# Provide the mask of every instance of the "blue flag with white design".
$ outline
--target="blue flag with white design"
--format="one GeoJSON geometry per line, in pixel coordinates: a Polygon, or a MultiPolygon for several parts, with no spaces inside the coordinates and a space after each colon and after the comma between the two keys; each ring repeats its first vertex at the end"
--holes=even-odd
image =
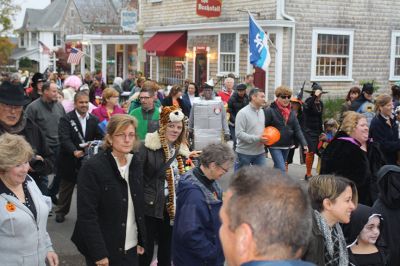
{"type": "Polygon", "coordinates": [[[256,22],[253,17],[249,14],[249,59],[251,64],[260,68],[266,71],[271,61],[270,52],[269,54],[268,38],[266,33],[262,29],[256,22]]]}

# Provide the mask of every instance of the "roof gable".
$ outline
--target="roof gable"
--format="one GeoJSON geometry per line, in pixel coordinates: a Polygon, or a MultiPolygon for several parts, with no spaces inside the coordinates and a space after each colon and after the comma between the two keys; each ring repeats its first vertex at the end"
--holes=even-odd
{"type": "Polygon", "coordinates": [[[64,16],[64,13],[70,0],[55,0],[51,3],[45,8],[40,10],[38,9],[26,9],[24,21],[22,28],[29,31],[36,30],[56,30],[60,25],[61,20],[64,16]]]}
{"type": "Polygon", "coordinates": [[[76,6],[83,23],[90,23],[111,24],[119,24],[118,14],[113,3],[108,0],[74,0],[76,6]]]}

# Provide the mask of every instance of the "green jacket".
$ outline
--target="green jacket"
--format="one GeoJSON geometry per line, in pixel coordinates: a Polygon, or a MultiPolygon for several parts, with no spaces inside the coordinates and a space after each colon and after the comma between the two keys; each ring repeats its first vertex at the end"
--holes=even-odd
{"type": "Polygon", "coordinates": [[[157,130],[158,130],[159,126],[159,120],[160,114],[159,110],[160,109],[155,106],[154,111],[151,115],[150,112],[145,112],[145,116],[143,110],[142,112],[142,107],[139,107],[131,111],[129,114],[137,119],[138,123],[137,132],[137,134],[140,140],[144,140],[147,133],[152,133],[157,130]]]}

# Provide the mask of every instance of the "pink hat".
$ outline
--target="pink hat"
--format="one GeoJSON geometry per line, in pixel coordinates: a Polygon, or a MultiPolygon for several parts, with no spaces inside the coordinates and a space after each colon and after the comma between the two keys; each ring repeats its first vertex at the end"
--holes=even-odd
{"type": "Polygon", "coordinates": [[[65,79],[63,87],[65,88],[70,87],[75,88],[73,89],[77,90],[81,87],[82,83],[81,79],[78,76],[72,75],[65,79]]]}

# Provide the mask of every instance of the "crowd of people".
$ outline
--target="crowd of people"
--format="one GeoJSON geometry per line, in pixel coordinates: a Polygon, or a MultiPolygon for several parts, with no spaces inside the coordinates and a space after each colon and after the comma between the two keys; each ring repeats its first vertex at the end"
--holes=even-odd
{"type": "Polygon", "coordinates": [[[244,83],[237,83],[233,77],[226,78],[217,94],[212,80],[200,85],[187,80],[183,85],[173,85],[167,92],[155,81],[130,73],[127,79],[116,78],[110,87],[104,83],[101,71],[92,74],[63,76],[35,74],[31,77],[21,77],[17,72],[0,81],[0,206],[0,242],[8,244],[0,246],[0,265],[59,265],[59,260],[45,226],[54,209],[56,222],[62,224],[69,212],[75,185],[77,189],[77,218],[71,239],[89,265],[185,266],[190,265],[232,266],[275,265],[344,265],[400,265],[400,250],[398,233],[400,229],[400,173],[399,104],[400,86],[392,85],[392,95],[383,93],[374,98],[374,84],[366,83],[361,88],[353,87],[348,92],[339,117],[323,120],[324,107],[323,95],[327,93],[318,82],[295,96],[292,89],[282,85],[274,90],[275,100],[268,104],[264,92],[254,86],[252,75],[247,75],[244,83]],[[304,181],[294,179],[287,174],[296,148],[306,168],[304,181]],[[211,139],[197,151],[200,129],[210,123],[222,138],[211,139]],[[232,170],[231,183],[225,193],[219,185],[218,180],[232,170]],[[280,133],[273,144],[266,130],[270,126],[280,133]],[[266,168],[268,155],[272,160],[274,169],[266,168]],[[318,155],[318,166],[314,175],[312,165],[318,155]],[[311,95],[303,100],[304,91],[311,95]]]}

